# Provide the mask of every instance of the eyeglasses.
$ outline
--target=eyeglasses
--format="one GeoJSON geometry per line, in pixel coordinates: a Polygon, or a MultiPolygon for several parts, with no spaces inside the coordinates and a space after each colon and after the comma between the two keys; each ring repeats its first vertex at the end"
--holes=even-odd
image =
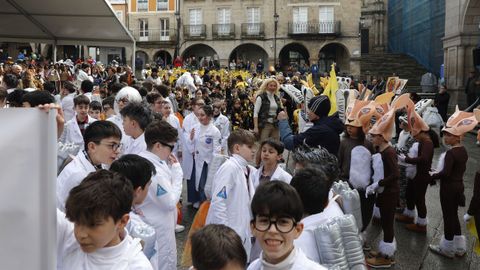
{"type": "Polygon", "coordinates": [[[104,111],[111,109],[111,106],[103,106],[104,111]]]}
{"type": "Polygon", "coordinates": [[[98,142],[98,144],[104,145],[109,147],[111,150],[116,151],[119,149],[121,149],[123,145],[122,143],[116,144],[118,143],[107,144],[109,143],[102,143],[98,142]]]}
{"type": "Polygon", "coordinates": [[[285,217],[277,218],[276,220],[272,220],[268,217],[256,217],[252,222],[255,229],[261,232],[265,232],[269,230],[272,224],[275,224],[275,227],[278,232],[283,233],[288,233],[292,231],[297,224],[294,220],[294,219],[289,217],[285,217]]]}
{"type": "Polygon", "coordinates": [[[175,146],[176,145],[172,145],[159,141],[157,142],[164,146],[169,147],[170,151],[174,151],[173,150],[175,146]]]}
{"type": "Polygon", "coordinates": [[[124,103],[128,103],[129,102],[128,98],[122,98],[117,101],[124,103]]]}

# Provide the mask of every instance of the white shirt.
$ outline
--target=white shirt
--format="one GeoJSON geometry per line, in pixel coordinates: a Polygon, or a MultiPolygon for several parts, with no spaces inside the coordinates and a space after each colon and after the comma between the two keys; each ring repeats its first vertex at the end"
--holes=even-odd
{"type": "Polygon", "coordinates": [[[83,252],[74,235],[74,227],[72,223],[66,219],[64,214],[57,209],[57,270],[113,270],[153,270],[152,266],[143,253],[140,239],[133,239],[125,229],[125,236],[118,245],[110,247],[101,248],[91,253],[87,253],[83,252]]]}
{"type": "Polygon", "coordinates": [[[68,121],[74,118],[75,114],[74,107],[74,102],[73,100],[75,96],[75,93],[70,93],[62,99],[61,104],[64,114],[65,121],[68,121]]]}
{"type": "Polygon", "coordinates": [[[221,153],[225,155],[229,154],[228,153],[228,148],[227,141],[230,134],[230,122],[228,118],[224,115],[223,114],[219,114],[219,116],[215,117],[214,120],[214,126],[220,131],[222,140],[221,147],[222,145],[221,153]]]}
{"type": "Polygon", "coordinates": [[[182,164],[183,174],[186,179],[190,179],[192,173],[193,165],[193,145],[190,139],[190,134],[192,129],[199,121],[197,117],[196,117],[194,113],[189,113],[185,118],[183,122],[182,136],[180,136],[182,148],[182,164]]]}
{"type": "Polygon", "coordinates": [[[247,164],[247,161],[238,155],[235,154],[221,165],[215,176],[212,186],[212,198],[211,203],[206,220],[206,224],[223,224],[233,229],[240,237],[248,257],[251,250],[251,237],[250,222],[252,218],[250,206],[254,193],[254,188],[252,179],[255,168],[247,164]],[[247,180],[245,173],[247,165],[250,171],[249,177],[247,180]]]}
{"type": "Polygon", "coordinates": [[[289,255],[285,260],[277,264],[271,264],[265,261],[262,254],[260,258],[252,262],[246,270],[321,270],[328,269],[308,259],[299,247],[295,247],[289,255]]]}
{"type": "MultiPolygon", "coordinates": [[[[274,172],[270,178],[270,181],[275,180],[277,180],[290,184],[292,177],[290,174],[277,165],[277,166],[274,172]]],[[[253,182],[255,189],[259,186],[260,182],[260,178],[262,174],[263,169],[263,165],[254,173],[253,178],[253,182]]]]}
{"type": "Polygon", "coordinates": [[[135,154],[137,155],[147,149],[147,145],[146,145],[144,133],[143,132],[140,136],[135,139],[129,135],[124,146],[123,147],[122,155],[131,154],[135,154]]]}
{"type": "Polygon", "coordinates": [[[156,232],[157,253],[150,259],[155,269],[170,270],[175,270],[177,262],[177,254],[175,232],[176,219],[177,215],[177,210],[176,206],[180,198],[182,188],[183,174],[179,163],[175,163],[170,167],[156,155],[148,151],[142,151],[139,155],[147,159],[153,163],[156,169],[156,173],[149,188],[147,196],[144,202],[137,207],[137,212],[146,223],[154,227],[156,232]]]}
{"type": "MultiPolygon", "coordinates": [[[[182,134],[182,128],[180,124],[180,122],[178,118],[175,114],[171,113],[166,118],[166,120],[167,122],[178,131],[179,136],[181,137],[182,134]]],[[[182,142],[181,138],[175,144],[174,150],[173,151],[176,156],[177,156],[178,150],[181,146],[181,142],[182,142]]]]}
{"type": "MultiPolygon", "coordinates": [[[[65,125],[64,131],[63,132],[59,140],[60,142],[65,143],[72,143],[76,145],[81,145],[80,150],[84,150],[84,139],[82,134],[81,133],[76,116],[74,118],[68,121],[65,125]]],[[[88,118],[87,124],[86,124],[85,128],[89,126],[92,123],[96,121],[97,120],[89,116],[87,116],[88,118]]]]}
{"type": "Polygon", "coordinates": [[[75,187],[79,185],[86,176],[90,173],[96,170],[94,166],[87,159],[84,153],[84,151],[80,151],[72,161],[68,164],[64,168],[57,178],[56,194],[57,196],[57,206],[61,211],[65,211],[65,203],[68,197],[70,190],[75,187]]]}
{"type": "Polygon", "coordinates": [[[214,154],[221,154],[221,136],[220,132],[212,123],[205,125],[199,123],[194,126],[195,132],[194,139],[189,143],[193,144],[195,161],[195,178],[196,188],[198,191],[201,174],[204,162],[208,164],[212,161],[214,154]]]}
{"type": "MultiPolygon", "coordinates": [[[[274,96],[275,95],[266,90],[267,97],[270,103],[269,112],[269,116],[274,116],[276,117],[278,106],[275,100],[274,96]]],[[[254,112],[253,117],[257,117],[258,119],[258,114],[259,114],[262,103],[262,97],[259,95],[257,95],[254,107],[254,112]]]]}

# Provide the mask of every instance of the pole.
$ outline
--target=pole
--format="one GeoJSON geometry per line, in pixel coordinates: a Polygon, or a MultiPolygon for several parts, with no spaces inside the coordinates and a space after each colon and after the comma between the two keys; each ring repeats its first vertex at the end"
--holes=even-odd
{"type": "Polygon", "coordinates": [[[276,44],[277,40],[277,34],[278,22],[277,7],[276,9],[277,4],[277,0],[274,0],[274,61],[273,65],[274,69],[276,67],[277,57],[277,48],[276,44]]]}
{"type": "Polygon", "coordinates": [[[53,44],[53,62],[56,63],[57,61],[57,41],[55,40],[53,44]]]}
{"type": "Polygon", "coordinates": [[[176,1],[177,5],[177,9],[175,14],[177,22],[177,27],[176,44],[176,48],[174,58],[178,57],[179,56],[180,36],[181,19],[180,14],[180,0],[178,0],[176,1]]]}
{"type": "Polygon", "coordinates": [[[132,62],[132,70],[135,75],[136,65],[135,61],[136,59],[136,41],[134,41],[133,43],[132,62]]]}

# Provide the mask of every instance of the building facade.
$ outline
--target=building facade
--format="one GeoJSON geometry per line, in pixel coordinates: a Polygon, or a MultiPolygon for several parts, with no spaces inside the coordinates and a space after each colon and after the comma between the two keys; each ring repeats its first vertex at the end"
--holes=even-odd
{"type": "Polygon", "coordinates": [[[155,62],[161,65],[171,64],[175,53],[176,45],[178,41],[177,36],[177,28],[175,12],[181,0],[129,0],[128,15],[126,25],[136,40],[136,65],[138,69],[148,63],[155,62]]]}
{"type": "Polygon", "coordinates": [[[379,54],[386,53],[388,36],[388,18],[387,14],[388,0],[363,0],[362,4],[360,21],[361,35],[361,54],[379,54]]]}
{"type": "Polygon", "coordinates": [[[360,65],[359,60],[361,55],[360,30],[359,26],[362,2],[357,0],[200,0],[183,0],[180,8],[182,31],[182,36],[179,46],[180,55],[185,58],[195,56],[201,63],[204,59],[217,61],[222,66],[226,66],[232,61],[254,62],[263,61],[265,68],[276,63],[282,67],[318,64],[320,71],[328,71],[332,62],[336,62],[341,72],[356,75],[360,74],[360,65]]]}

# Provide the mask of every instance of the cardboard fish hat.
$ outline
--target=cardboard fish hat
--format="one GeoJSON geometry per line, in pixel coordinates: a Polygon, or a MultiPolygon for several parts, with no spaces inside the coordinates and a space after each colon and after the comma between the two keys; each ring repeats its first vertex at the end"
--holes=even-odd
{"type": "Polygon", "coordinates": [[[461,136],[467,132],[473,130],[478,123],[480,119],[480,110],[475,109],[473,113],[469,112],[460,111],[457,104],[455,113],[449,118],[445,126],[442,130],[443,132],[447,132],[453,135],[457,136],[461,136]]]}
{"type": "Polygon", "coordinates": [[[363,111],[363,108],[369,105],[371,101],[367,101],[359,100],[355,99],[350,102],[347,108],[346,114],[345,125],[347,125],[357,127],[362,127],[364,124],[360,121],[360,117],[363,116],[363,117],[367,114],[371,112],[366,110],[363,111]]]}
{"type": "Polygon", "coordinates": [[[408,113],[408,124],[410,132],[411,135],[414,136],[418,135],[421,131],[427,131],[431,128],[425,122],[421,116],[413,109],[411,109],[408,113]]]}
{"type": "Polygon", "coordinates": [[[398,109],[403,108],[407,108],[407,112],[412,106],[413,108],[413,103],[410,99],[408,94],[404,94],[393,101],[391,107],[373,126],[368,133],[375,135],[381,135],[387,142],[391,141],[394,124],[395,117],[395,113],[398,109]]]}

